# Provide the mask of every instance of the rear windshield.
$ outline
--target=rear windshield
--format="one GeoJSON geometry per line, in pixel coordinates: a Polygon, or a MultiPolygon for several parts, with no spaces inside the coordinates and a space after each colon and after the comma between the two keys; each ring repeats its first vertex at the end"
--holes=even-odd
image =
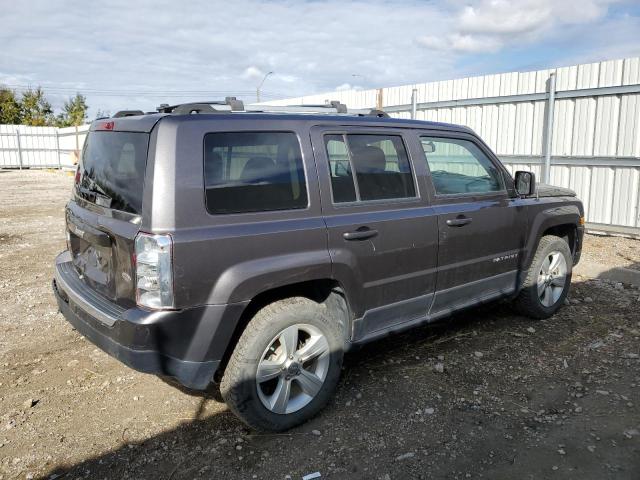
{"type": "Polygon", "coordinates": [[[135,214],[141,214],[143,189],[149,138],[149,134],[145,133],[121,132],[107,132],[93,131],[88,134],[84,147],[80,167],[80,178],[76,188],[76,193],[83,198],[101,206],[135,214]]]}

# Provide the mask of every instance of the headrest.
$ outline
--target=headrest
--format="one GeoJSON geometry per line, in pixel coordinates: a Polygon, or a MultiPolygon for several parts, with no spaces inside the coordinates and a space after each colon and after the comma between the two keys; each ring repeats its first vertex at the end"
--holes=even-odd
{"type": "Polygon", "coordinates": [[[251,157],[244,166],[240,179],[243,181],[251,183],[259,183],[273,176],[276,166],[274,161],[268,157],[251,157]]]}
{"type": "Polygon", "coordinates": [[[386,158],[382,149],[374,146],[365,146],[363,147],[357,147],[352,150],[352,159],[354,163],[356,171],[359,173],[380,173],[385,171],[386,167],[386,158]]]}

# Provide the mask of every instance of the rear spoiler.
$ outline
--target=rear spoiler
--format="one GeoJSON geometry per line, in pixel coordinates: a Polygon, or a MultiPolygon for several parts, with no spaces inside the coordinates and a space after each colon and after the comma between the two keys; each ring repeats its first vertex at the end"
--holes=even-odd
{"type": "Polygon", "coordinates": [[[133,132],[150,133],[160,119],[168,114],[153,113],[155,114],[133,114],[127,115],[123,114],[119,116],[116,115],[110,118],[98,119],[92,122],[90,127],[90,131],[120,131],[133,132]]]}

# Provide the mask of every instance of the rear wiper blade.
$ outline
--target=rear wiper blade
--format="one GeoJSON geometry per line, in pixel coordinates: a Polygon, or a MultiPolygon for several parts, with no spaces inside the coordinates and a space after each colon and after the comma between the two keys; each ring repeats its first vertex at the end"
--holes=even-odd
{"type": "Polygon", "coordinates": [[[98,188],[90,188],[78,186],[78,188],[83,197],[89,200],[94,202],[95,204],[109,208],[111,206],[112,198],[108,195],[104,194],[101,188],[96,185],[94,186],[98,188]]]}
{"type": "Polygon", "coordinates": [[[86,176],[86,177],[88,181],[89,185],[88,189],[93,192],[97,193],[110,198],[110,197],[98,183],[89,176],[86,176]]]}

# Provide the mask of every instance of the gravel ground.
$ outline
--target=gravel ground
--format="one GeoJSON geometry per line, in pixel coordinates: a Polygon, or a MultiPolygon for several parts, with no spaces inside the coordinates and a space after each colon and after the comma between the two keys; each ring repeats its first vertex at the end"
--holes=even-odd
{"type": "MultiPolygon", "coordinates": [[[[338,393],[320,416],[286,434],[270,435],[249,431],[212,396],[182,391],[155,377],[134,372],[95,348],[72,329],[57,312],[50,288],[53,257],[64,248],[63,207],[71,189],[71,178],[54,172],[0,172],[0,390],[0,480],[19,478],[299,479],[317,471],[325,478],[376,479],[448,478],[527,479],[531,478],[640,479],[640,290],[576,277],[568,304],[552,319],[536,322],[515,315],[505,303],[461,313],[449,321],[387,338],[348,355],[338,393]]],[[[596,259],[637,258],[640,242],[598,237],[587,239],[585,255],[596,259]]]]}
{"type": "Polygon", "coordinates": [[[608,265],[614,267],[623,267],[640,270],[640,240],[614,236],[586,235],[583,250],[583,258],[587,261],[608,265]]]}

